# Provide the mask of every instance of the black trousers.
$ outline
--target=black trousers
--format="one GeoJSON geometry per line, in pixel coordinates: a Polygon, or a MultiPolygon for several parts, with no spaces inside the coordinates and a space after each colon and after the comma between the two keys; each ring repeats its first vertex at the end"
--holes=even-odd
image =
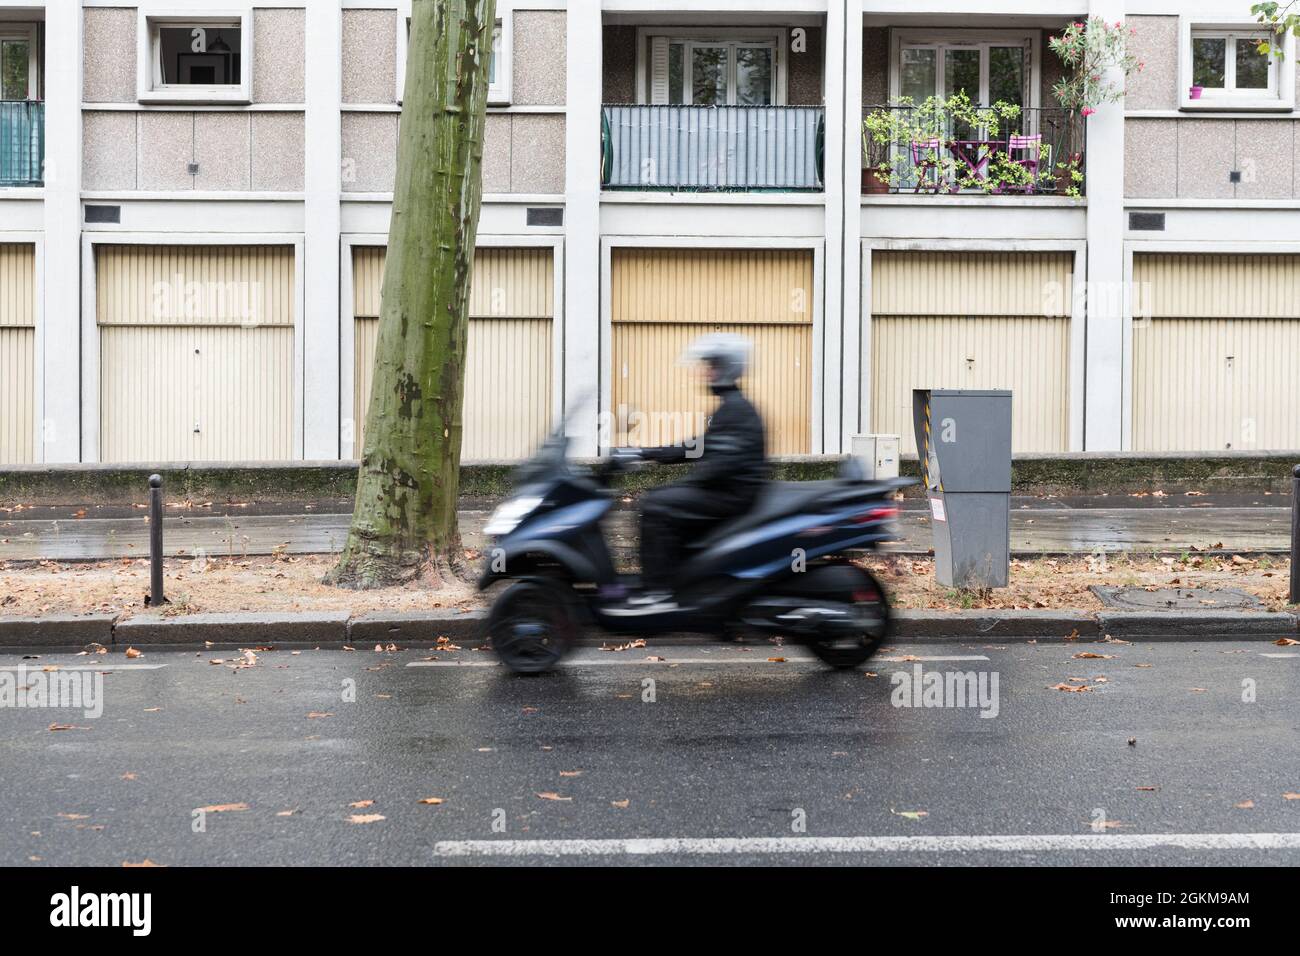
{"type": "Polygon", "coordinates": [[[675,582],[675,573],[681,560],[685,543],[703,535],[722,522],[747,512],[752,504],[752,500],[724,494],[688,485],[670,485],[648,491],[642,498],[640,551],[642,560],[642,584],[646,590],[670,590],[675,582]]]}

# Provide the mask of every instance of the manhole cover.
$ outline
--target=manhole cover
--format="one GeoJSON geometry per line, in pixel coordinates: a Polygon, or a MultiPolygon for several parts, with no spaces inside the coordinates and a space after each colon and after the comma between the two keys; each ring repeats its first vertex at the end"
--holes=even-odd
{"type": "Polygon", "coordinates": [[[1264,605],[1258,598],[1246,592],[1234,588],[1221,589],[1190,587],[1145,588],[1133,586],[1121,587],[1095,585],[1090,588],[1106,606],[1114,608],[1145,610],[1263,609],[1264,605]]]}

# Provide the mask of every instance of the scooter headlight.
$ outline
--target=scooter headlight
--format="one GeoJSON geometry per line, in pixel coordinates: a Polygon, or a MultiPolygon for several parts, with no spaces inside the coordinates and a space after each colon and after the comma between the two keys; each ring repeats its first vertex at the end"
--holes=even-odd
{"type": "Polygon", "coordinates": [[[484,528],[484,533],[491,536],[502,536],[510,533],[531,513],[541,504],[543,498],[532,496],[510,498],[497,507],[484,528]]]}

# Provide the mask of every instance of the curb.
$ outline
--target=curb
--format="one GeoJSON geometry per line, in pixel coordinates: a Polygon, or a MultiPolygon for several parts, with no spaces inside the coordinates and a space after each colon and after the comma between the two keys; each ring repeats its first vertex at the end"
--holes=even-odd
{"type": "MultiPolygon", "coordinates": [[[[202,613],[173,617],[145,613],[119,621],[111,614],[41,617],[0,617],[0,647],[6,650],[76,648],[95,642],[111,647],[142,646],[160,647],[297,645],[322,646],[435,643],[440,636],[466,647],[483,645],[486,610],[399,613],[369,612],[352,617],[348,612],[254,613],[202,613]]],[[[1106,638],[1167,642],[1230,640],[1272,641],[1297,635],[1298,615],[1288,612],[1234,611],[1086,611],[1059,609],[953,611],[902,609],[895,611],[892,641],[919,643],[956,643],[976,640],[1013,641],[1097,641],[1106,638]]],[[[708,635],[669,633],[648,638],[661,646],[708,643],[708,635]]],[[[594,631],[580,641],[584,647],[632,641],[635,635],[615,635],[594,631]]]]}
{"type": "Polygon", "coordinates": [[[64,646],[80,648],[92,643],[97,643],[110,648],[113,643],[113,632],[116,614],[93,614],[84,616],[68,615],[58,615],[35,618],[25,617],[0,617],[0,648],[10,648],[64,646]]]}
{"type": "Polygon", "coordinates": [[[349,612],[340,611],[303,613],[201,613],[176,617],[142,614],[117,622],[113,629],[113,644],[123,646],[155,645],[236,644],[255,646],[279,643],[343,644],[347,642],[349,612]]]}
{"type": "Polygon", "coordinates": [[[381,612],[368,612],[351,619],[347,632],[348,642],[361,646],[374,643],[385,644],[391,642],[435,642],[439,636],[444,636],[454,643],[465,645],[482,642],[487,613],[484,609],[465,612],[457,611],[449,612],[433,611],[393,614],[381,612]]]}
{"type": "Polygon", "coordinates": [[[1096,617],[1101,633],[1126,640],[1165,641],[1208,641],[1229,639],[1244,640],[1273,640],[1285,636],[1295,637],[1297,630],[1297,615],[1287,612],[1247,611],[1100,611],[1096,617]]]}

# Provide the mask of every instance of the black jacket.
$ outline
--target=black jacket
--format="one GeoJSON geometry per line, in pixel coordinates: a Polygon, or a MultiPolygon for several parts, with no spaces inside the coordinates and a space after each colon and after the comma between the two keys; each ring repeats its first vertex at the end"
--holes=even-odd
{"type": "Polygon", "coordinates": [[[727,493],[741,499],[752,500],[768,477],[768,466],[765,453],[765,432],[762,418],[754,407],[736,386],[712,389],[722,401],[710,419],[705,433],[696,448],[672,447],[642,449],[642,457],[660,463],[693,462],[695,467],[676,484],[727,493]]]}

